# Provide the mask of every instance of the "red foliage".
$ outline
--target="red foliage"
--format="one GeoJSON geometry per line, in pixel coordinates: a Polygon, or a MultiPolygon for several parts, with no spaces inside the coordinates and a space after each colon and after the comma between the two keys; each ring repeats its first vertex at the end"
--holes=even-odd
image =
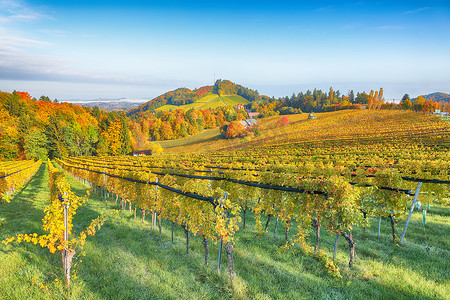
{"type": "Polygon", "coordinates": [[[289,118],[288,120],[287,116],[283,116],[280,120],[278,120],[277,124],[280,128],[280,126],[285,126],[289,125],[289,118]]]}

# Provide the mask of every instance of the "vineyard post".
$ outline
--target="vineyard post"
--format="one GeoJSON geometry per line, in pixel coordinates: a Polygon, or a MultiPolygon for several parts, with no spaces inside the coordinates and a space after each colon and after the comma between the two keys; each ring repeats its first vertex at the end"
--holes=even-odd
{"type": "Polygon", "coordinates": [[[173,220],[172,222],[172,226],[171,235],[171,240],[173,244],[174,242],[174,226],[175,222],[173,220]]]}
{"type": "Polygon", "coordinates": [[[422,185],[422,182],[419,182],[416,190],[412,204],[406,221],[405,223],[405,227],[404,228],[401,236],[399,242],[400,246],[402,244],[406,234],[407,228],[409,224],[417,199],[419,195],[420,190],[422,185]]]}
{"type": "Polygon", "coordinates": [[[4,174],[5,182],[5,186],[6,190],[5,188],[5,194],[7,198],[9,196],[8,183],[7,171],[5,170],[4,174]]]}
{"type": "Polygon", "coordinates": [[[279,216],[277,211],[277,216],[275,226],[274,234],[274,238],[276,238],[277,229],[279,220],[279,216]]]}
{"type": "Polygon", "coordinates": [[[104,168],[103,171],[103,198],[106,199],[106,173],[104,168]]]}
{"type": "MultiPolygon", "coordinates": [[[[156,207],[152,213],[152,230],[155,230],[156,228],[156,207]]],[[[155,205],[157,201],[158,184],[158,178],[156,178],[155,193],[155,205]]]]}
{"type": "Polygon", "coordinates": [[[378,229],[377,236],[379,237],[381,233],[381,215],[378,219],[378,229]]]}
{"type": "Polygon", "coordinates": [[[67,246],[68,240],[68,208],[70,204],[69,205],[68,198],[68,194],[69,193],[65,192],[64,193],[59,195],[59,199],[62,204],[65,204],[63,205],[64,211],[64,242],[65,246],[63,250],[62,249],[64,275],[67,288],[69,291],[70,273],[70,268],[69,263],[67,246]]]}
{"type": "MultiPolygon", "coordinates": [[[[223,241],[221,237],[220,239],[219,246],[218,261],[217,270],[220,275],[220,271],[221,259],[222,253],[223,241]]],[[[221,197],[220,200],[220,207],[223,208],[223,202],[221,197]]],[[[224,195],[224,199],[226,200],[228,196],[228,193],[225,193],[224,195]]]]}
{"type": "Polygon", "coordinates": [[[337,249],[339,234],[336,234],[335,239],[334,248],[333,257],[333,261],[335,261],[335,260],[337,249]]]}
{"type": "MultiPolygon", "coordinates": [[[[337,247],[338,243],[339,233],[336,233],[334,246],[333,259],[334,262],[336,255],[337,251],[337,247]]],[[[339,230],[339,225],[338,223],[337,230],[339,230]]],[[[339,221],[338,222],[339,224],[339,221]]]]}

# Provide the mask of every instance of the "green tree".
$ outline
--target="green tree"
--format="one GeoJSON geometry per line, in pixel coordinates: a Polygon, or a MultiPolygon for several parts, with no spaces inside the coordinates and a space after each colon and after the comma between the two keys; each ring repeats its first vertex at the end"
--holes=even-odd
{"type": "Polygon", "coordinates": [[[24,142],[24,146],[25,154],[27,159],[42,160],[46,160],[48,156],[48,152],[47,148],[48,140],[45,134],[38,128],[33,128],[25,137],[24,142]]]}
{"type": "Polygon", "coordinates": [[[350,104],[351,103],[354,103],[355,99],[354,91],[352,90],[350,90],[347,95],[349,99],[350,104]]]}
{"type": "Polygon", "coordinates": [[[360,104],[368,104],[369,100],[369,95],[368,95],[364,92],[362,93],[357,93],[357,96],[355,100],[355,103],[360,104]]]}

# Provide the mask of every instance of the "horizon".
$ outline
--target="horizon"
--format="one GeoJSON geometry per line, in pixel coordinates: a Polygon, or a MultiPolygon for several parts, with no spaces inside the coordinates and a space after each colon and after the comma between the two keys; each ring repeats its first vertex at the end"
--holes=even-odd
{"type": "Polygon", "coordinates": [[[450,54],[447,50],[450,45],[450,4],[445,1],[429,1],[425,4],[420,1],[343,1],[337,5],[332,1],[305,2],[301,1],[229,1],[225,3],[198,1],[187,3],[180,1],[100,1],[0,0],[0,78],[0,90],[10,92],[14,90],[25,91],[38,99],[42,94],[61,101],[128,98],[150,100],[168,91],[183,87],[191,89],[213,84],[216,79],[226,79],[254,90],[263,95],[279,98],[315,89],[326,91],[331,87],[345,95],[350,90],[366,93],[383,88],[386,101],[398,100],[408,93],[411,98],[436,92],[450,93],[450,54]]]}

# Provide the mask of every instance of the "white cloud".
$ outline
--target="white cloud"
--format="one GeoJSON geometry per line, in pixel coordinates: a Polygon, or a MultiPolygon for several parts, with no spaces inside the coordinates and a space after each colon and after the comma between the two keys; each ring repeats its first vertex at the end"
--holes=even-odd
{"type": "Polygon", "coordinates": [[[402,14],[406,15],[409,14],[414,14],[427,10],[431,9],[431,7],[422,7],[417,9],[406,11],[402,14]]]}
{"type": "Polygon", "coordinates": [[[0,0],[0,7],[2,7],[2,11],[0,11],[0,23],[23,22],[27,22],[34,21],[46,18],[48,18],[48,16],[38,10],[27,5],[23,1],[17,0],[0,0]]]}

